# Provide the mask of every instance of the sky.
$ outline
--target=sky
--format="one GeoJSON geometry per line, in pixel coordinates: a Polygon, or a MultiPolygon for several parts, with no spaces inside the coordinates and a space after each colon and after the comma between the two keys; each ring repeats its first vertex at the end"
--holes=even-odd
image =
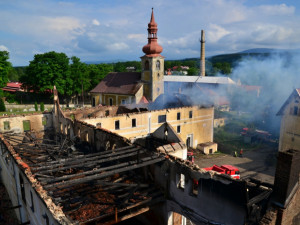
{"type": "Polygon", "coordinates": [[[0,0],[0,50],[10,51],[10,60],[14,66],[26,66],[33,59],[35,54],[40,54],[51,51],[63,52],[70,56],[78,56],[83,62],[90,61],[119,61],[140,60],[139,57],[143,56],[142,48],[147,42],[147,25],[150,21],[151,9],[153,6],[155,19],[158,25],[158,41],[164,48],[162,55],[169,59],[177,59],[199,57],[200,46],[199,41],[201,30],[205,30],[206,38],[206,56],[228,53],[233,53],[254,48],[300,49],[300,1],[290,0],[282,1],[274,0],[141,0],[52,0],[0,0]]]}

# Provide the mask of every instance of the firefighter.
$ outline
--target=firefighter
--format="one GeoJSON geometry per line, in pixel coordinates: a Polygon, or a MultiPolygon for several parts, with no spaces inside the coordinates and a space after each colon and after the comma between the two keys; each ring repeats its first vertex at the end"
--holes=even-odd
{"type": "Polygon", "coordinates": [[[234,157],[237,157],[237,151],[234,152],[234,157]]]}

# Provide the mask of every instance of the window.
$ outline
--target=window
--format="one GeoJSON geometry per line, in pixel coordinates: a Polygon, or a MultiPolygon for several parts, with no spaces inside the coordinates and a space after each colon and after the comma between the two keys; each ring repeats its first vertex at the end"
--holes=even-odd
{"type": "Polygon", "coordinates": [[[121,99],[121,104],[126,104],[126,100],[124,98],[122,101],[121,99]]]}
{"type": "Polygon", "coordinates": [[[8,121],[4,121],[4,130],[10,130],[10,122],[8,121]]]}
{"type": "Polygon", "coordinates": [[[20,174],[19,176],[20,183],[21,195],[22,199],[25,205],[26,205],[25,190],[24,181],[22,176],[20,174]]]}
{"type": "Polygon", "coordinates": [[[160,70],[160,61],[158,59],[156,62],[156,69],[159,70],[160,70]]]}
{"type": "Polygon", "coordinates": [[[192,111],[189,111],[189,118],[192,118],[193,116],[193,115],[192,111]]]}
{"type": "Polygon", "coordinates": [[[161,123],[166,122],[166,115],[159,115],[158,118],[158,123],[161,123]]]}
{"type": "Polygon", "coordinates": [[[115,130],[119,130],[120,128],[120,121],[118,120],[116,121],[115,122],[115,130]]]}
{"type": "Polygon", "coordinates": [[[185,175],[183,174],[176,174],[177,183],[177,187],[180,189],[184,190],[185,186],[185,175]]]}
{"type": "Polygon", "coordinates": [[[149,70],[149,61],[147,59],[145,62],[145,67],[144,68],[145,70],[149,70]]]}
{"type": "Polygon", "coordinates": [[[32,211],[33,212],[34,212],[34,208],[33,195],[31,191],[30,191],[31,205],[31,207],[30,207],[32,211]]]}
{"type": "Polygon", "coordinates": [[[31,129],[30,120],[24,120],[23,123],[23,127],[24,133],[26,131],[30,131],[31,129]]]}
{"type": "Polygon", "coordinates": [[[177,127],[177,133],[180,133],[181,132],[181,128],[179,124],[177,127]]]}
{"type": "Polygon", "coordinates": [[[92,105],[93,107],[97,104],[94,103],[96,102],[94,96],[92,99],[92,105]]]}
{"type": "Polygon", "coordinates": [[[43,215],[43,217],[45,220],[46,225],[49,225],[49,218],[46,213],[43,215]]]}
{"type": "Polygon", "coordinates": [[[298,107],[296,106],[294,106],[294,110],[293,115],[298,115],[298,107]]]}
{"type": "Polygon", "coordinates": [[[198,191],[199,181],[195,179],[191,180],[193,181],[192,189],[192,193],[195,197],[196,196],[198,195],[198,191]]]}
{"type": "Polygon", "coordinates": [[[113,104],[113,99],[111,98],[109,98],[109,105],[112,106],[113,104]]]}
{"type": "Polygon", "coordinates": [[[47,123],[47,117],[42,117],[42,125],[44,125],[44,127],[47,123]]]}
{"type": "Polygon", "coordinates": [[[181,113],[179,111],[177,114],[177,120],[180,120],[181,118],[181,113]]]}
{"type": "Polygon", "coordinates": [[[132,127],[136,127],[136,119],[132,119],[132,127]]]}

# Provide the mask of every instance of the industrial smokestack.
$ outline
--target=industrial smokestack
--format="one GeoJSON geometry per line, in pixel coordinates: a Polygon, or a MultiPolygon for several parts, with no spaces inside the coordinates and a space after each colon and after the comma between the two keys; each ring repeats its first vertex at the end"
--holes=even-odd
{"type": "Polygon", "coordinates": [[[201,45],[200,60],[200,74],[201,76],[205,76],[205,34],[204,30],[201,30],[201,41],[200,39],[201,45]]]}

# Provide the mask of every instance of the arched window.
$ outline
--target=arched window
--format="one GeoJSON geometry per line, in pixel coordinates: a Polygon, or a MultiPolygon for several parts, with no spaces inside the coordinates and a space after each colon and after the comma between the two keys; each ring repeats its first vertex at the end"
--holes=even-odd
{"type": "Polygon", "coordinates": [[[147,59],[145,62],[145,67],[144,68],[145,70],[149,70],[149,61],[147,59]]]}
{"type": "Polygon", "coordinates": [[[156,69],[159,70],[160,70],[160,61],[158,59],[156,62],[156,69]]]}

